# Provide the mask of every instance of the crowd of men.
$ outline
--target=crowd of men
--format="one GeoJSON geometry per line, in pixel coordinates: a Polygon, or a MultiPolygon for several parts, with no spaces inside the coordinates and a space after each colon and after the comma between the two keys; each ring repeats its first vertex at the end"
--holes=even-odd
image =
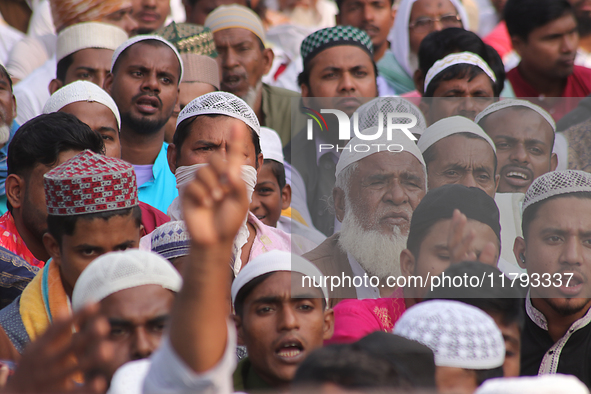
{"type": "Polygon", "coordinates": [[[225,0],[5,0],[0,3],[0,393],[148,393],[369,392],[467,394],[590,393],[591,376],[591,0],[319,0],[290,2],[225,0]]]}

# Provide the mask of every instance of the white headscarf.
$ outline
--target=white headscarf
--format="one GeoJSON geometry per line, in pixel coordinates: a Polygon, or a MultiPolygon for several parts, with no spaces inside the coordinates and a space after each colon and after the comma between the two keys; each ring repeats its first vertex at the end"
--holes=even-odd
{"type": "MultiPolygon", "coordinates": [[[[402,0],[398,8],[393,26],[389,32],[388,39],[391,44],[391,50],[402,68],[412,77],[414,71],[410,64],[409,22],[412,7],[417,0],[402,0]]],[[[461,19],[464,29],[469,29],[468,16],[463,6],[459,0],[450,0],[456,9],[461,19]]]]}

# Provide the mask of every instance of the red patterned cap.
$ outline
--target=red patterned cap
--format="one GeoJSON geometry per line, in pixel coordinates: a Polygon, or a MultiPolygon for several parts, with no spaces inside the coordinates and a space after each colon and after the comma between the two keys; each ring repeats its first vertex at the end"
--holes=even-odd
{"type": "Polygon", "coordinates": [[[89,150],[85,150],[44,175],[44,186],[48,215],[75,215],[117,210],[132,207],[138,205],[137,185],[135,173],[133,166],[122,160],[97,154],[89,150]]]}

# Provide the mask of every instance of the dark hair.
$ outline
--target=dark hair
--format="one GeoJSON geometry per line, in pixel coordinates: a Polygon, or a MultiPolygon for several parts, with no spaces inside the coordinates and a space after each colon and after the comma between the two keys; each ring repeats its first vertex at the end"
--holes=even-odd
{"type": "Polygon", "coordinates": [[[138,228],[141,226],[142,217],[139,205],[137,205],[132,207],[110,211],[106,211],[94,213],[78,215],[48,215],[47,220],[48,228],[48,232],[54,237],[61,247],[63,235],[72,236],[75,230],[78,220],[85,220],[89,221],[99,219],[107,220],[116,216],[131,216],[138,228]]]}
{"type": "MultiPolygon", "coordinates": [[[[190,125],[199,117],[208,117],[213,118],[225,116],[227,117],[227,115],[217,114],[205,114],[191,117],[182,121],[177,127],[173,136],[173,143],[177,152],[177,158],[180,157],[180,153],[182,145],[188,136],[190,132],[190,125]]],[[[251,127],[247,125],[248,128],[251,132],[251,139],[255,149],[255,168],[258,168],[258,162],[257,158],[261,152],[260,139],[257,133],[251,127]]]]}
{"type": "Polygon", "coordinates": [[[264,164],[269,166],[278,183],[280,190],[284,190],[283,189],[286,185],[286,178],[284,165],[274,160],[269,159],[265,159],[264,164]]]}
{"type": "Polygon", "coordinates": [[[528,240],[527,239],[529,231],[529,226],[536,217],[539,210],[543,204],[557,198],[566,197],[574,197],[582,199],[591,199],[591,192],[575,192],[571,193],[561,194],[553,196],[533,204],[527,207],[524,211],[522,215],[522,231],[524,239],[528,240]]]}
{"type": "Polygon", "coordinates": [[[53,166],[57,161],[60,153],[70,150],[82,151],[87,149],[100,154],[104,154],[104,144],[101,135],[95,132],[87,125],[72,115],[60,112],[45,114],[36,117],[23,124],[16,132],[8,148],[7,162],[8,174],[15,174],[22,175],[33,168],[38,164],[53,166]]]}
{"type": "Polygon", "coordinates": [[[573,14],[574,18],[574,11],[572,5],[566,0],[508,0],[504,8],[503,15],[510,36],[515,36],[519,37],[525,41],[527,41],[530,33],[534,30],[567,14],[573,14]]]}
{"type": "MultiPolygon", "coordinates": [[[[336,4],[338,8],[339,13],[341,13],[341,7],[343,3],[346,0],[336,0],[336,4]]],[[[394,0],[388,0],[388,2],[390,5],[391,8],[393,5],[394,0]]]]}
{"type": "Polygon", "coordinates": [[[411,389],[413,385],[402,370],[398,366],[359,347],[354,344],[335,344],[314,350],[300,365],[297,370],[293,382],[293,386],[306,387],[313,387],[328,383],[332,383],[338,386],[349,389],[387,388],[396,388],[411,389]]]}
{"type": "MultiPolygon", "coordinates": [[[[424,97],[434,97],[435,92],[442,82],[458,79],[462,79],[466,78],[470,81],[479,75],[484,74],[484,71],[479,66],[468,64],[456,64],[447,68],[435,76],[429,84],[423,96],[424,97]]],[[[491,85],[493,92],[493,96],[498,97],[497,91],[497,86],[491,79],[491,85]]]]}
{"type": "MultiPolygon", "coordinates": [[[[430,163],[437,159],[435,145],[437,144],[433,144],[423,152],[423,158],[425,162],[427,169],[430,163]]],[[[452,135],[459,135],[467,138],[474,139],[479,139],[488,143],[484,138],[478,135],[471,132],[459,132],[452,135]]],[[[497,163],[496,152],[494,155],[494,172],[496,175],[497,163]]]]}
{"type": "Polygon", "coordinates": [[[472,370],[475,372],[477,385],[479,386],[487,380],[490,379],[498,378],[502,378],[504,375],[503,367],[502,365],[496,368],[481,370],[472,370]]]}
{"type": "MultiPolygon", "coordinates": [[[[297,80],[298,85],[305,85],[309,88],[310,87],[309,82],[311,67],[310,63],[311,63],[314,58],[313,58],[304,64],[303,71],[298,75],[297,80]]],[[[375,78],[377,79],[378,75],[378,71],[377,66],[375,62],[372,57],[372,63],[373,65],[375,78]]]]}
{"type": "Polygon", "coordinates": [[[487,63],[494,73],[497,80],[494,89],[494,96],[499,96],[504,87],[505,73],[504,66],[501,58],[494,48],[484,43],[480,37],[474,33],[461,28],[448,28],[443,30],[430,33],[421,42],[418,53],[419,69],[424,77],[437,60],[439,60],[452,53],[467,52],[471,52],[479,56],[487,63]]]}
{"type": "Polygon", "coordinates": [[[56,78],[64,84],[65,84],[66,76],[67,72],[69,68],[73,63],[74,59],[74,53],[71,54],[63,58],[57,63],[56,78]]]}
{"type": "Polygon", "coordinates": [[[3,65],[0,64],[0,73],[8,80],[11,91],[12,91],[13,85],[12,79],[11,78],[6,69],[3,65]]]}
{"type": "MultiPolygon", "coordinates": [[[[127,55],[129,53],[129,49],[136,44],[133,44],[125,49],[124,51],[120,53],[118,57],[113,66],[112,73],[116,74],[117,71],[121,62],[127,55]]],[[[162,42],[154,39],[150,39],[146,40],[140,41],[136,43],[137,44],[146,44],[155,47],[163,47],[173,50],[169,46],[162,42]]],[[[179,63],[179,74],[177,84],[181,83],[181,76],[182,65],[180,59],[178,59],[179,63]]],[[[176,59],[176,56],[173,57],[176,59]]]]}
{"type": "Polygon", "coordinates": [[[478,262],[464,262],[452,265],[444,271],[445,276],[452,278],[452,286],[447,286],[447,282],[442,281],[443,285],[428,292],[425,300],[443,299],[459,301],[476,307],[489,314],[500,316],[502,324],[506,325],[517,324],[521,333],[525,323],[525,318],[523,306],[523,295],[517,282],[514,287],[509,279],[502,277],[503,273],[495,267],[478,262]],[[453,277],[466,277],[486,277],[485,281],[479,287],[465,286],[453,286],[453,277]]]}

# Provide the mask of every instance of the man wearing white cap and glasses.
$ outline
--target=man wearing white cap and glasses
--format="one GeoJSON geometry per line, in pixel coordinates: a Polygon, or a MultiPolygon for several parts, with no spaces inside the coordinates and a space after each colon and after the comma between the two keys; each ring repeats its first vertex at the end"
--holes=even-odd
{"type": "Polygon", "coordinates": [[[101,371],[109,382],[115,371],[126,362],[149,357],[158,347],[168,322],[175,294],[179,291],[182,283],[181,276],[168,261],[154,253],[136,250],[129,250],[121,252],[112,252],[98,258],[88,265],[77,280],[72,296],[72,311],[78,313],[87,303],[100,303],[100,314],[107,318],[111,326],[111,330],[107,340],[113,342],[115,353],[101,371]]]}
{"type": "Polygon", "coordinates": [[[527,269],[529,292],[525,301],[526,317],[525,329],[522,334],[522,350],[521,375],[533,375],[559,373],[574,375],[589,387],[591,383],[591,366],[588,355],[591,336],[591,287],[589,281],[591,277],[591,249],[589,245],[591,230],[591,174],[581,171],[567,170],[546,173],[535,180],[527,191],[523,205],[522,225],[523,237],[517,237],[514,247],[515,256],[521,267],[527,269]]]}
{"type": "Polygon", "coordinates": [[[113,55],[110,73],[105,81],[104,88],[112,96],[120,111],[122,120],[121,131],[121,158],[134,165],[138,182],[140,200],[164,212],[177,195],[174,176],[169,170],[166,160],[168,144],[164,143],[165,126],[178,102],[179,88],[183,74],[183,66],[179,53],[173,45],[160,36],[137,36],[121,44],[113,55]]]}
{"type": "MultiPolygon", "coordinates": [[[[336,181],[332,196],[337,220],[342,223],[340,231],[330,237],[318,247],[304,256],[318,266],[324,275],[351,278],[369,276],[377,277],[380,282],[371,284],[366,280],[361,287],[348,282],[336,287],[331,292],[330,306],[335,306],[342,298],[377,298],[389,296],[394,291],[394,287],[384,286],[388,276],[400,276],[399,255],[405,247],[413,211],[427,191],[427,174],[423,158],[415,143],[402,130],[395,130],[390,141],[385,134],[370,144],[356,136],[346,145],[352,149],[344,149],[336,166],[336,181]]],[[[364,130],[364,135],[376,134],[377,126],[364,130]]]]}
{"type": "Polygon", "coordinates": [[[460,115],[473,120],[483,109],[494,101],[494,97],[498,97],[499,93],[496,83],[497,79],[489,65],[479,56],[470,52],[453,53],[434,63],[425,76],[421,107],[430,125],[443,118],[455,115],[460,115]]]}

